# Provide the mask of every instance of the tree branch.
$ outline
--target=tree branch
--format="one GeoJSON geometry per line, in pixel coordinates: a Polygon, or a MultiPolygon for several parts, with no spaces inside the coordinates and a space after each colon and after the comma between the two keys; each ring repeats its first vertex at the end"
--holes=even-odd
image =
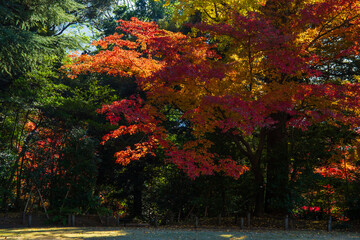
{"type": "Polygon", "coordinates": [[[70,26],[76,23],[77,22],[69,22],[71,23],[67,23],[64,27],[63,26],[61,30],[54,34],[54,36],[56,36],[60,35],[70,26]]]}

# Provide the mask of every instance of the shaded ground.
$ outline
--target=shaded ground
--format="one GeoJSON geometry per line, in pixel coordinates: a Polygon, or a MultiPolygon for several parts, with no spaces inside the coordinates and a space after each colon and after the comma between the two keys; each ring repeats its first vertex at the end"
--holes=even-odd
{"type": "MultiPolygon", "coordinates": [[[[285,226],[285,216],[268,216],[266,215],[261,217],[251,217],[251,222],[249,226],[246,216],[243,220],[245,230],[249,231],[266,230],[283,230],[285,226]]],[[[217,217],[207,218],[198,218],[198,226],[201,228],[222,230],[223,229],[231,229],[234,231],[241,231],[241,217],[233,217],[222,217],[220,222],[217,217]]],[[[75,227],[114,227],[118,226],[116,219],[117,218],[94,215],[76,215],[75,227]]],[[[309,219],[289,218],[289,223],[288,225],[291,230],[301,230],[316,231],[327,230],[328,226],[328,219],[319,218],[319,220],[309,219]]],[[[32,216],[31,227],[35,228],[54,226],[52,227],[72,226],[69,222],[68,216],[62,216],[62,219],[57,216],[50,216],[50,220],[42,213],[33,213],[32,216]]],[[[8,212],[7,214],[0,213],[0,228],[22,228],[28,226],[28,215],[23,220],[22,213],[16,212],[8,212]]],[[[360,220],[355,221],[341,222],[333,219],[331,228],[335,231],[345,231],[360,232],[360,220]]],[[[158,224],[171,228],[193,229],[195,225],[195,217],[191,217],[180,222],[176,222],[173,220],[163,219],[158,224]]],[[[119,226],[124,226],[124,222],[127,227],[145,227],[149,226],[149,222],[138,220],[123,219],[119,221],[119,226]]]]}
{"type": "Polygon", "coordinates": [[[260,240],[264,239],[269,240],[285,240],[292,239],[305,240],[309,239],[324,240],[349,240],[360,239],[360,233],[345,233],[333,232],[329,233],[321,231],[245,231],[223,230],[220,231],[206,230],[165,229],[143,228],[117,228],[75,227],[73,228],[24,228],[0,229],[0,239],[12,240],[13,239],[71,239],[108,240],[112,239],[127,240],[169,240],[203,240],[207,239],[222,240],[238,240],[242,239],[251,240],[260,240]]]}

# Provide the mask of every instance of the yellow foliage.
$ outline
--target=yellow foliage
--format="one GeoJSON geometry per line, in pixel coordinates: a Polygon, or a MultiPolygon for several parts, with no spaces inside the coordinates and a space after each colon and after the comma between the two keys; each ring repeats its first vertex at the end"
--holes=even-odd
{"type": "MultiPolygon", "coordinates": [[[[178,0],[176,6],[177,12],[175,16],[175,21],[181,24],[185,22],[193,15],[198,11],[202,13],[202,20],[205,22],[228,22],[230,19],[230,12],[234,11],[245,15],[248,11],[255,11],[258,7],[263,5],[267,1],[263,0],[178,0]]],[[[168,0],[165,6],[170,5],[170,0],[168,0]]]]}

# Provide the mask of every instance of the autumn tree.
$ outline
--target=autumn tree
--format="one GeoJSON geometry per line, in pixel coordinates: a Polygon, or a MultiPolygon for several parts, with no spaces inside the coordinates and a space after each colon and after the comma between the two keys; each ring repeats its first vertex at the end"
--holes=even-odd
{"type": "MultiPolygon", "coordinates": [[[[66,30],[71,26],[86,22],[95,25],[94,20],[111,6],[112,0],[101,1],[93,0],[58,0],[50,2],[46,0],[15,0],[7,1],[0,1],[0,11],[1,15],[0,24],[0,140],[0,152],[4,168],[0,167],[3,176],[0,185],[0,202],[3,210],[12,205],[13,202],[8,201],[11,194],[16,192],[16,199],[19,200],[23,179],[22,160],[29,142],[30,144],[35,134],[26,131],[26,125],[29,121],[34,122],[38,126],[44,123],[42,114],[51,115],[62,105],[68,100],[69,88],[58,79],[60,75],[58,70],[69,50],[79,48],[84,39],[66,34],[66,30]],[[13,190],[16,181],[16,191],[13,190]]],[[[94,97],[98,89],[94,85],[85,88],[94,90],[94,97]]],[[[85,111],[77,114],[89,115],[85,111]]],[[[79,99],[84,102],[90,99],[79,99]]],[[[102,92],[106,94],[106,90],[102,88],[102,92]]],[[[74,105],[68,104],[69,109],[74,105]]],[[[74,108],[67,111],[74,112],[74,108]]],[[[85,97],[86,93],[78,98],[85,97]]],[[[70,117],[66,120],[70,123],[70,117]]]]}
{"type": "Polygon", "coordinates": [[[216,41],[227,41],[228,50],[223,60],[205,38],[195,38],[159,29],[154,23],[145,23],[135,19],[128,22],[120,21],[120,27],[126,35],[115,34],[94,43],[104,49],[97,54],[75,56],[73,63],[66,66],[71,77],[90,72],[135,77],[139,89],[147,95],[142,97],[138,95],[102,107],[98,112],[106,114],[112,124],[117,125],[122,118],[129,122],[103,137],[105,141],[126,134],[140,133],[144,136],[142,141],[115,154],[119,163],[126,164],[159,150],[164,151],[168,162],[174,163],[192,178],[205,174],[223,173],[236,178],[249,168],[254,175],[256,194],[255,212],[258,216],[264,212],[265,194],[268,211],[288,212],[288,208],[283,204],[289,197],[288,185],[289,177],[288,129],[298,128],[305,131],[311,126],[325,122],[334,126],[348,125],[351,130],[359,125],[359,85],[355,82],[337,82],[332,79],[325,81],[320,77],[329,70],[325,66],[345,56],[357,56],[359,21],[359,1],[335,1],[269,0],[254,3],[256,7],[242,11],[233,7],[227,19],[218,23],[201,23],[194,26],[216,41]],[[191,131],[191,139],[181,145],[175,145],[163,123],[167,118],[165,110],[170,108],[177,111],[179,124],[187,124],[191,131]],[[240,155],[234,157],[214,151],[214,145],[206,135],[219,132],[238,148],[240,155]],[[248,161],[244,163],[239,156],[245,156],[248,161]]]}

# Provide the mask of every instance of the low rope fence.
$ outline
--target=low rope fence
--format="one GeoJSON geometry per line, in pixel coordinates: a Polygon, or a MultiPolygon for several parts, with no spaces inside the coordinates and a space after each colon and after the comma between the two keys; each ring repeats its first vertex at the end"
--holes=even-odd
{"type": "MultiPolygon", "coordinates": [[[[178,223],[168,222],[166,226],[174,226],[199,229],[204,228],[229,228],[243,230],[273,229],[290,231],[293,230],[323,230],[327,231],[340,230],[353,230],[360,229],[360,222],[344,222],[338,221],[330,216],[326,219],[316,220],[310,220],[295,218],[289,215],[273,217],[273,216],[255,217],[248,213],[246,214],[236,214],[232,216],[222,217],[220,213],[217,217],[208,218],[210,217],[202,218],[195,215],[186,221],[178,223]]],[[[149,223],[139,223],[134,222],[129,218],[121,218],[117,216],[83,215],[50,216],[49,220],[44,213],[25,214],[19,213],[9,213],[5,214],[0,214],[0,228],[21,227],[32,227],[55,226],[78,227],[106,226],[113,227],[129,227],[133,226],[140,227],[147,227],[151,226],[156,227],[163,225],[157,218],[150,220],[149,223]]]]}

